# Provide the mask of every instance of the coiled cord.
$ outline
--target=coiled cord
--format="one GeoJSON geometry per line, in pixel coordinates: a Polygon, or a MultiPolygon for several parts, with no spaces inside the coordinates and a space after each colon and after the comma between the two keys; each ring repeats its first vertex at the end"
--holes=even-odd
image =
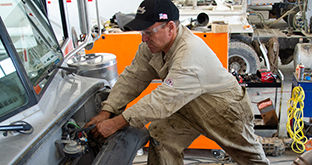
{"type": "Polygon", "coordinates": [[[293,141],[291,145],[292,150],[297,153],[303,153],[305,150],[305,145],[304,145],[308,140],[306,136],[304,135],[303,131],[304,127],[303,116],[304,100],[305,96],[303,88],[299,86],[295,87],[292,92],[292,96],[289,100],[287,104],[288,106],[287,114],[288,116],[288,120],[286,126],[288,132],[293,141]]]}

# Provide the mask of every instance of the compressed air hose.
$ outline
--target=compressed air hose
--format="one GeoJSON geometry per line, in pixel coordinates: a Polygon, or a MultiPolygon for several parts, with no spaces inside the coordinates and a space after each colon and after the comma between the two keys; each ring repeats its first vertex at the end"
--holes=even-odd
{"type": "Polygon", "coordinates": [[[288,114],[288,119],[286,127],[289,134],[293,141],[291,145],[292,150],[297,153],[303,153],[305,150],[305,145],[304,145],[308,140],[306,136],[304,135],[303,130],[304,127],[303,116],[304,100],[305,96],[303,88],[299,86],[298,86],[294,88],[292,92],[292,96],[289,100],[287,106],[288,104],[287,116],[288,114]],[[293,122],[292,124],[290,123],[293,122]]]}

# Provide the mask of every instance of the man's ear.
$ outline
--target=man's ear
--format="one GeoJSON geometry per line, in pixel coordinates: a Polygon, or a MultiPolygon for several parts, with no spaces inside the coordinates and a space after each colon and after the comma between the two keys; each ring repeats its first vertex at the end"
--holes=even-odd
{"type": "Polygon", "coordinates": [[[172,32],[176,29],[176,25],[174,21],[170,21],[169,20],[168,25],[170,32],[172,32]]]}

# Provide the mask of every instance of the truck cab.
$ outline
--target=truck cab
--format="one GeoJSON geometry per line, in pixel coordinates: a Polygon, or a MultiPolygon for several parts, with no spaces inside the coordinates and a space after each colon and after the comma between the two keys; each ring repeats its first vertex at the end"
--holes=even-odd
{"type": "Polygon", "coordinates": [[[71,142],[71,138],[62,138],[64,126],[69,122],[77,127],[81,127],[100,110],[100,104],[107,96],[111,85],[104,79],[95,78],[80,76],[67,69],[66,59],[52,29],[43,7],[41,1],[25,0],[1,0],[0,5],[0,76],[0,87],[1,91],[0,104],[0,130],[2,134],[0,138],[1,147],[0,152],[1,157],[0,164],[4,165],[9,164],[63,164],[65,156],[64,152],[59,152],[60,148],[71,142]]]}

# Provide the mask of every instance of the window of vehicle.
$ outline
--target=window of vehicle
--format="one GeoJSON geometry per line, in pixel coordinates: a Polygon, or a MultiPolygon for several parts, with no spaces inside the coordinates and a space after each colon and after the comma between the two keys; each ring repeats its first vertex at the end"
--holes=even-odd
{"type": "Polygon", "coordinates": [[[7,51],[4,48],[2,41],[0,41],[0,94],[0,118],[7,115],[8,114],[22,106],[26,104],[27,104],[28,100],[25,89],[23,86],[21,81],[18,75],[11,59],[8,55],[7,51]]]}
{"type": "Polygon", "coordinates": [[[56,67],[62,60],[63,56],[60,49],[52,30],[51,26],[46,16],[42,11],[38,4],[31,0],[0,0],[0,13],[7,30],[15,48],[22,63],[25,69],[27,75],[29,79],[37,94],[39,94],[49,81],[49,77],[51,76],[52,72],[56,67]]]}
{"type": "MultiPolygon", "coordinates": [[[[69,36],[65,36],[69,34],[64,34],[64,30],[63,29],[68,27],[64,27],[64,22],[62,22],[62,18],[60,10],[61,11],[59,2],[61,1],[50,1],[50,3],[47,3],[47,14],[49,19],[51,23],[51,25],[56,35],[56,37],[59,43],[62,44],[64,40],[64,39],[69,36]]],[[[67,23],[66,20],[65,23],[67,23]]],[[[65,15],[65,12],[64,13],[65,15]]],[[[67,29],[66,30],[67,32],[67,29]]]]}

